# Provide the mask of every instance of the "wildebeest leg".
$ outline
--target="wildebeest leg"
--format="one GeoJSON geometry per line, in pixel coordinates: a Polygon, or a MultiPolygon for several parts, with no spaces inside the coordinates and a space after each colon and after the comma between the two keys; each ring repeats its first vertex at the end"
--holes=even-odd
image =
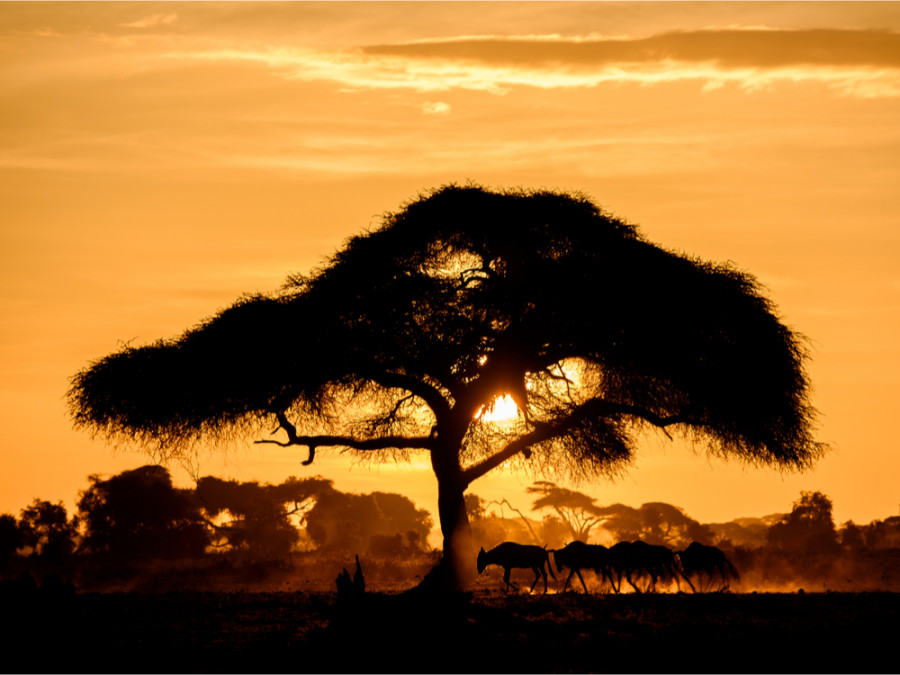
{"type": "Polygon", "coordinates": [[[609,570],[605,568],[595,569],[595,574],[601,577],[601,582],[607,579],[615,592],[616,590],[615,584],[613,580],[612,575],[609,570]]]}
{"type": "Polygon", "coordinates": [[[619,594],[621,584],[622,576],[619,571],[614,569],[610,574],[610,581],[615,594],[619,594]],[[615,574],[615,579],[613,578],[613,574],[615,574]]]}
{"type": "Polygon", "coordinates": [[[562,590],[563,594],[567,590],[569,583],[571,579],[575,574],[576,570],[574,568],[570,568],[570,573],[567,578],[564,584],[564,586],[562,590]]]}
{"type": "Polygon", "coordinates": [[[545,592],[546,594],[548,589],[547,582],[547,578],[546,571],[542,568],[536,566],[531,569],[535,572],[535,578],[530,588],[529,592],[532,592],[536,585],[539,580],[543,577],[545,585],[545,592]]]}
{"type": "Polygon", "coordinates": [[[624,575],[620,570],[616,575],[616,583],[614,587],[616,594],[620,593],[622,589],[624,575]]]}
{"type": "Polygon", "coordinates": [[[625,575],[627,580],[637,594],[643,593],[642,592],[639,587],[635,584],[631,577],[631,571],[629,570],[625,575]]]}
{"type": "Polygon", "coordinates": [[[511,568],[504,568],[504,575],[503,579],[506,583],[506,588],[505,592],[509,593],[508,592],[511,585],[513,588],[516,588],[514,583],[513,585],[510,580],[511,568]]]}
{"type": "Polygon", "coordinates": [[[582,584],[584,591],[587,595],[588,590],[587,588],[580,569],[576,569],[577,575],[582,584]]]}

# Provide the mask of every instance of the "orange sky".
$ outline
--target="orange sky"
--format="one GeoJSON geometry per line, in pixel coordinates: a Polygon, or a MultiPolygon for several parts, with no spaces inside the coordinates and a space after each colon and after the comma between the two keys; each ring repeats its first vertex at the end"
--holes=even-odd
{"type": "MultiPolygon", "coordinates": [[[[71,429],[63,399],[71,374],[128,341],[139,344],[178,334],[247,292],[275,290],[289,272],[306,272],[353,235],[422,190],[449,182],[580,190],[661,245],[718,261],[733,261],[765,282],[785,321],[811,339],[814,401],[822,416],[819,437],[835,448],[811,473],[786,475],[708,459],[662,437],[648,437],[630,471],[618,481],[577,486],[603,503],[671,502],[705,523],[787,510],[802,490],[822,490],[834,500],[836,520],[863,522],[898,514],[900,463],[895,419],[900,392],[900,3],[94,3],[3,2],[0,13],[0,512],[16,513],[36,497],[73,504],[89,473],[115,473],[144,463],[143,455],[114,449],[71,429]]],[[[359,467],[341,455],[321,453],[312,467],[299,466],[306,451],[248,444],[202,458],[199,473],[278,483],[288,475],[324,474],[345,491],[397,490],[435,513],[435,484],[424,456],[416,467],[359,467]]],[[[529,476],[498,473],[475,482],[470,491],[527,508],[529,476]]],[[[188,486],[188,474],[175,467],[176,481],[188,486]]]]}

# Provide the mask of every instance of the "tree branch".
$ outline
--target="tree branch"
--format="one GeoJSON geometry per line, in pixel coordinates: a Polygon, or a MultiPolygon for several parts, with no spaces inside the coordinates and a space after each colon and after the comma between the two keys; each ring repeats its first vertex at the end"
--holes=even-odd
{"type": "Polygon", "coordinates": [[[337,435],[316,435],[310,436],[298,435],[295,427],[287,418],[284,412],[279,412],[275,414],[279,422],[279,428],[284,429],[289,439],[285,442],[272,439],[265,439],[255,440],[256,444],[270,443],[285,447],[296,445],[307,446],[309,450],[309,457],[301,463],[305,466],[310,465],[314,460],[316,448],[320,446],[341,446],[363,451],[370,451],[395,448],[400,449],[417,449],[432,450],[434,446],[433,440],[429,437],[418,437],[388,436],[365,439],[358,439],[350,437],[337,435]]]}
{"type": "Polygon", "coordinates": [[[597,397],[589,400],[575,407],[569,415],[555,422],[532,422],[534,429],[507,444],[502,450],[463,471],[463,479],[466,486],[517,454],[527,452],[531,446],[563,435],[585,419],[592,417],[605,417],[617,415],[625,415],[640,418],[664,430],[668,426],[685,422],[686,418],[681,414],[664,417],[639,406],[618,403],[597,397]]]}
{"type": "Polygon", "coordinates": [[[359,377],[371,380],[377,384],[387,388],[395,388],[404,389],[424,401],[438,418],[450,412],[450,405],[440,390],[415,377],[399,373],[383,371],[381,372],[372,372],[358,373],[359,377]]]}

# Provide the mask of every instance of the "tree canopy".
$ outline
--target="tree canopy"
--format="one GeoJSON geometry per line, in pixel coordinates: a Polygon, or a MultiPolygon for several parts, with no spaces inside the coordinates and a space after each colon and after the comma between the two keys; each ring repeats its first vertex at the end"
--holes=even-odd
{"type": "Polygon", "coordinates": [[[85,531],[82,548],[93,553],[103,553],[113,558],[130,559],[158,559],[197,556],[202,554],[210,540],[200,514],[200,505],[191,491],[174,487],[169,472],[164,467],[147,465],[105,479],[97,475],[88,476],[89,487],[80,494],[78,502],[79,519],[84,525],[85,531]]]}
{"type": "Polygon", "coordinates": [[[99,359],[74,376],[67,398],[77,426],[175,453],[203,438],[218,440],[248,433],[261,434],[276,424],[286,440],[264,440],[309,448],[308,464],[320,447],[340,447],[377,456],[430,452],[443,501],[438,504],[445,536],[464,515],[463,491],[474,480],[513,457],[540,471],[557,470],[580,478],[618,470],[632,457],[637,431],[648,425],[704,442],[713,454],[791,468],[806,468],[825,448],[813,439],[814,412],[810,404],[803,338],[783,324],[756,279],[731,265],[706,262],[651,244],[632,225],[605,212],[583,195],[549,191],[502,190],[450,185],[420,196],[395,213],[384,214],[382,225],[352,238],[316,271],[294,275],[276,293],[249,295],[176,338],[122,349],[99,359]],[[519,408],[517,418],[499,423],[486,414],[500,395],[509,395],[519,408]]]}

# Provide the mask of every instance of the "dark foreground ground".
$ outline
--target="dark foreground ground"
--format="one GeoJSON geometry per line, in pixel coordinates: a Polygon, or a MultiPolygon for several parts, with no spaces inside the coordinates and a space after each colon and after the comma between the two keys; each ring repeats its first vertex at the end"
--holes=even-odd
{"type": "Polygon", "coordinates": [[[510,595],[483,591],[441,602],[406,595],[370,594],[346,607],[328,593],[85,593],[6,598],[3,604],[2,655],[8,672],[561,672],[899,672],[897,641],[900,630],[900,595],[885,593],[646,595],[510,595]]]}

